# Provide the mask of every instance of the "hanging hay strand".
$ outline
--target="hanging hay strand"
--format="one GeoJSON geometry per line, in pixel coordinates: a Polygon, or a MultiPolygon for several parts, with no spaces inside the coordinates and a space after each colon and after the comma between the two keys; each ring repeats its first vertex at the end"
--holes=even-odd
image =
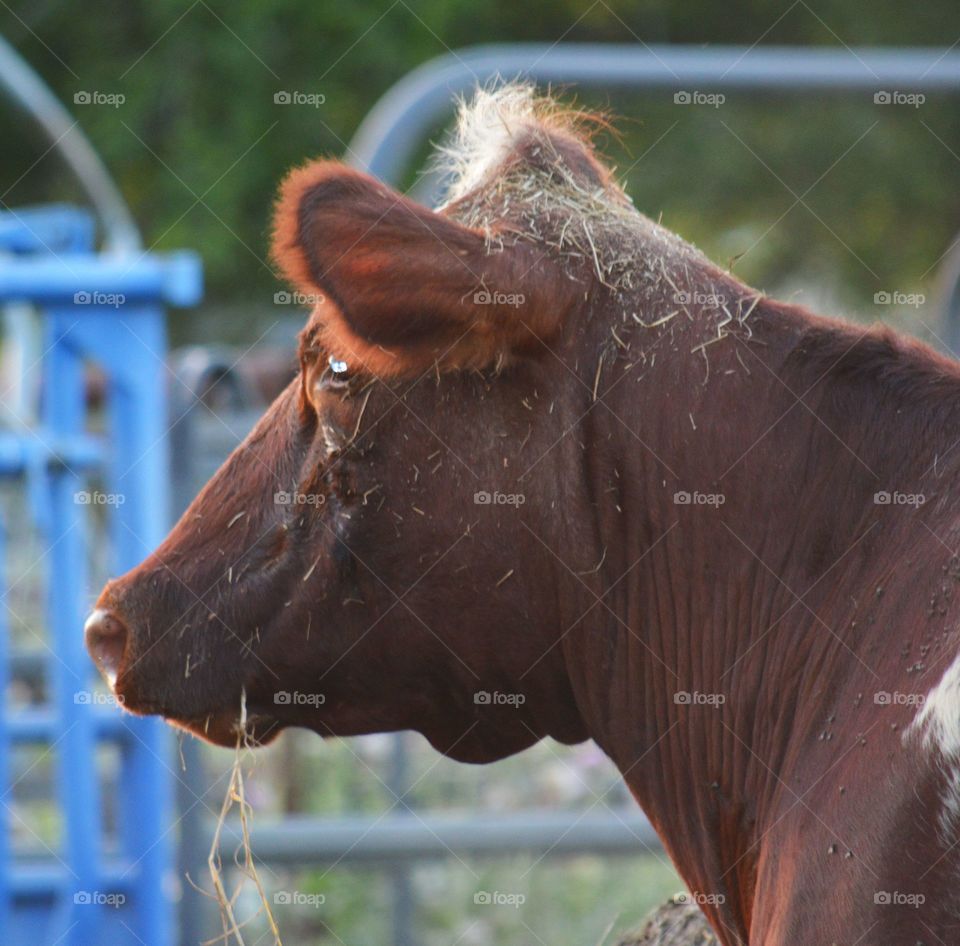
{"type": "MultiPolygon", "coordinates": [[[[220,910],[222,929],[221,935],[205,942],[202,946],[211,946],[215,944],[247,946],[243,933],[244,929],[260,915],[265,916],[274,946],[283,946],[280,933],[256,867],[250,840],[250,827],[252,808],[246,799],[243,766],[246,757],[252,748],[247,731],[246,695],[242,690],[240,717],[237,729],[237,740],[231,776],[215,829],[208,858],[208,867],[213,886],[213,893],[201,890],[206,895],[217,901],[220,910]],[[220,853],[224,826],[235,807],[241,830],[241,842],[234,855],[234,865],[240,873],[233,890],[229,892],[220,853]],[[261,908],[249,918],[238,920],[235,909],[238,898],[247,880],[253,883],[260,898],[261,908]]],[[[255,942],[264,943],[262,937],[255,942]]]]}

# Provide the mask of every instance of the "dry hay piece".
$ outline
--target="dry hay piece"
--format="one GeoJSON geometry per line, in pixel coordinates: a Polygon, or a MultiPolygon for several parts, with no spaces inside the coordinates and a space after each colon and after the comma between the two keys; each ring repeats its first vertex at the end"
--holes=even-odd
{"type": "Polygon", "coordinates": [[[709,926],[699,907],[686,895],[679,895],[654,910],[647,918],[643,926],[638,932],[630,934],[620,940],[617,946],[719,946],[719,942],[709,926]]]}
{"type": "Polygon", "coordinates": [[[284,946],[265,891],[257,871],[250,841],[251,808],[246,798],[243,770],[244,755],[253,749],[248,743],[246,697],[242,690],[239,720],[237,726],[237,741],[231,775],[208,855],[208,868],[214,889],[212,893],[202,888],[187,875],[187,879],[196,890],[216,901],[221,912],[222,934],[205,942],[200,946],[229,946],[234,943],[238,946],[248,946],[243,934],[245,927],[262,914],[266,918],[270,940],[265,933],[256,940],[256,944],[272,943],[272,946],[284,946]],[[221,839],[228,817],[237,808],[242,841],[234,856],[234,867],[238,873],[238,879],[231,893],[228,889],[221,857],[221,839]],[[235,908],[246,879],[253,882],[262,905],[255,915],[239,920],[235,908]]]}

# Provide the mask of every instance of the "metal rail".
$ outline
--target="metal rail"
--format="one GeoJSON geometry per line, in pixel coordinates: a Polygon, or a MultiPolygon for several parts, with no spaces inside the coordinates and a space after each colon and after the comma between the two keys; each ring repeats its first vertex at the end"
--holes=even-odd
{"type": "Polygon", "coordinates": [[[6,40],[0,35],[0,88],[34,120],[46,134],[52,148],[56,149],[76,177],[90,200],[104,228],[104,251],[131,254],[141,248],[140,234],[127,205],[101,159],[75,120],[37,74],[6,40]]]}
{"type": "MultiPolygon", "coordinates": [[[[662,851],[661,843],[643,813],[634,808],[593,815],[536,810],[506,814],[450,815],[431,813],[394,815],[386,817],[290,817],[271,825],[254,827],[250,843],[258,859],[275,867],[331,863],[358,865],[444,858],[455,852],[459,855],[504,857],[523,852],[554,857],[594,854],[633,856],[662,851]]],[[[235,826],[223,832],[222,861],[227,864],[241,843],[241,837],[235,826]]]]}
{"type": "Polygon", "coordinates": [[[714,48],[604,44],[514,44],[477,46],[455,51],[425,63],[392,86],[371,109],[348,146],[346,160],[391,183],[398,183],[427,135],[450,113],[454,99],[500,76],[607,88],[626,87],[646,89],[701,90],[737,89],[755,93],[891,91],[912,92],[960,92],[960,52],[939,48],[887,49],[883,48],[721,47],[714,48]]]}

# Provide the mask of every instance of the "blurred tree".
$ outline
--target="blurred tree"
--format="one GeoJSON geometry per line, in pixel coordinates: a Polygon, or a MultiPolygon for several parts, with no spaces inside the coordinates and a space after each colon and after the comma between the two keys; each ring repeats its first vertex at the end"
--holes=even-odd
{"type": "MultiPolygon", "coordinates": [[[[804,0],[665,3],[649,0],[529,0],[523,4],[494,0],[357,0],[351,3],[243,0],[156,0],[152,3],[106,0],[95,7],[38,0],[19,9],[0,8],[0,28],[71,108],[116,176],[151,247],[197,247],[205,258],[211,303],[271,307],[276,284],[267,256],[270,209],[277,182],[290,166],[316,154],[342,155],[360,120],[382,93],[414,66],[454,48],[489,41],[564,41],[851,45],[948,45],[960,37],[960,12],[954,0],[935,0],[909,9],[887,0],[865,7],[840,0],[804,0]],[[76,92],[122,93],[126,100],[118,107],[73,104],[76,92]],[[324,97],[317,106],[276,104],[275,96],[286,91],[324,97]]],[[[960,193],[954,185],[960,160],[960,136],[954,97],[933,97],[920,108],[874,106],[872,96],[770,97],[754,100],[731,94],[722,108],[674,106],[669,92],[609,96],[583,89],[578,98],[623,115],[624,141],[609,144],[639,206],[693,240],[723,264],[736,259],[736,272],[767,288],[813,283],[844,303],[863,304],[879,289],[928,287],[940,257],[960,227],[960,193]]],[[[7,206],[74,195],[55,157],[9,106],[0,106],[4,145],[0,168],[0,198],[7,206]]]]}

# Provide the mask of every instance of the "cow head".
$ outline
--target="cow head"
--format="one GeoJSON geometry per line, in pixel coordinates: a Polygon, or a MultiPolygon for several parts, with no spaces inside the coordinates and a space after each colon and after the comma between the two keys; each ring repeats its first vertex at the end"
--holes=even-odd
{"type": "Polygon", "coordinates": [[[339,736],[409,728],[423,732],[436,747],[460,759],[486,760],[514,752],[547,734],[569,742],[586,738],[569,681],[563,635],[570,618],[556,589],[570,580],[548,549],[575,548],[578,560],[595,561],[603,552],[588,523],[577,521],[574,510],[584,503],[579,445],[559,441],[589,406],[599,338],[609,344],[609,329],[589,317],[605,289],[582,231],[588,216],[614,229],[622,214],[637,216],[573,128],[575,120],[535,103],[528,89],[482,96],[465,126],[487,109],[486,128],[461,126],[461,173],[450,203],[439,213],[424,208],[362,173],[333,162],[311,163],[288,176],[277,205],[273,254],[283,272],[314,306],[300,339],[298,375],[191,505],[160,547],[138,568],[106,585],[86,626],[87,647],[128,710],[160,715],[219,744],[234,744],[243,693],[250,735],[262,741],[289,724],[339,736]],[[539,202],[533,188],[582,202],[582,219],[539,202]]]}

